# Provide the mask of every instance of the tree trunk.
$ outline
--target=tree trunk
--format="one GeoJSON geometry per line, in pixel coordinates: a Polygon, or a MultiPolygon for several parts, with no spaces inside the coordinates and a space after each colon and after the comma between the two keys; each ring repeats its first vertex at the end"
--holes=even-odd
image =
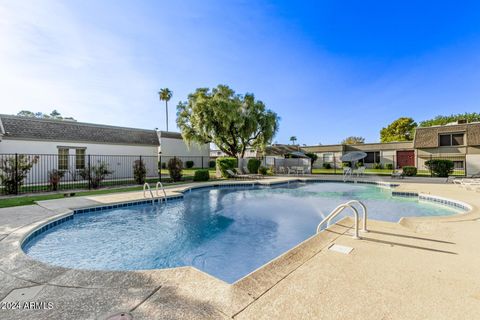
{"type": "Polygon", "coordinates": [[[164,101],[166,102],[166,129],[167,133],[169,131],[168,128],[168,101],[164,101]]]}

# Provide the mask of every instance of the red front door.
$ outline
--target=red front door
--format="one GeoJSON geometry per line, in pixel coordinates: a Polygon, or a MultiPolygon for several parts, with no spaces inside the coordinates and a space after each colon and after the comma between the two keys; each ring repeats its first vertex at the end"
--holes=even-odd
{"type": "Polygon", "coordinates": [[[414,150],[410,150],[406,151],[397,151],[397,168],[401,168],[405,166],[415,166],[415,155],[414,150]]]}

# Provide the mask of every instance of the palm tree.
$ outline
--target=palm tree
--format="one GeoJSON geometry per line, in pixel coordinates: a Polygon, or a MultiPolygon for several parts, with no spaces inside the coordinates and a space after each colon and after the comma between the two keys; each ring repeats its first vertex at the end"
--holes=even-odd
{"type": "Polygon", "coordinates": [[[166,107],[166,131],[168,131],[168,102],[171,98],[173,94],[172,91],[167,88],[162,88],[164,89],[160,89],[159,93],[159,97],[161,101],[165,101],[166,107]]]}
{"type": "Polygon", "coordinates": [[[296,141],[297,141],[297,137],[295,136],[291,136],[290,138],[290,142],[291,141],[294,146],[296,141]]]}

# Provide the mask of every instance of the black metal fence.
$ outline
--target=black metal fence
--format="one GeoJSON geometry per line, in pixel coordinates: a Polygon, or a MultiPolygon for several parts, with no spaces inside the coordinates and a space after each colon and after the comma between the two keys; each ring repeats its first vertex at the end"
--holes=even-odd
{"type": "MultiPolygon", "coordinates": [[[[435,176],[435,172],[431,170],[432,167],[427,165],[434,160],[449,160],[453,162],[453,170],[449,175],[460,176],[467,176],[467,160],[465,155],[432,155],[434,154],[422,155],[416,154],[409,159],[405,159],[404,157],[399,158],[395,155],[383,156],[377,158],[375,162],[361,160],[357,162],[357,166],[360,165],[365,167],[365,174],[389,175],[405,166],[412,166],[417,168],[417,176],[435,176]]],[[[343,174],[343,167],[352,165],[353,164],[343,162],[340,157],[332,156],[320,158],[315,161],[312,166],[312,174],[343,174]]]]}
{"type": "Polygon", "coordinates": [[[433,154],[426,155],[422,155],[416,154],[416,165],[419,175],[428,175],[433,176],[436,174],[430,169],[432,168],[428,164],[436,160],[450,160],[453,164],[453,170],[449,175],[460,176],[468,176],[467,167],[467,159],[464,154],[454,155],[431,155],[433,154]]]}
{"type": "Polygon", "coordinates": [[[121,155],[89,155],[80,150],[73,154],[12,154],[0,154],[0,194],[15,194],[54,191],[63,191],[85,189],[95,189],[101,187],[108,187],[126,185],[141,184],[143,180],[147,182],[166,181],[170,180],[167,167],[168,161],[173,158],[178,158],[183,162],[184,174],[184,179],[191,179],[194,170],[200,168],[207,168],[211,165],[209,157],[181,156],[121,155]]]}

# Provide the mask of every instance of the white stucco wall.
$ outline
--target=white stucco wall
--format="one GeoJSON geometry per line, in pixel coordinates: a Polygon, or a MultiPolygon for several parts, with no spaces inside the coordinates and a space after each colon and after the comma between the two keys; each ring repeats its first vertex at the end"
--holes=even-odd
{"type": "Polygon", "coordinates": [[[194,168],[208,167],[210,156],[210,144],[205,144],[201,145],[199,144],[193,143],[189,145],[182,139],[169,138],[162,137],[160,141],[160,155],[162,163],[166,163],[174,156],[181,159],[185,166],[185,161],[194,161],[194,168]]]}
{"type": "MultiPolygon", "coordinates": [[[[40,155],[37,163],[30,172],[25,183],[48,183],[48,171],[54,169],[58,169],[58,147],[69,148],[69,160],[68,169],[65,174],[65,179],[72,180],[77,171],[75,165],[75,154],[77,148],[85,148],[85,154],[90,155],[91,167],[101,162],[107,163],[110,170],[115,171],[106,179],[114,179],[131,178],[133,175],[133,163],[141,157],[146,167],[148,177],[156,177],[158,174],[158,146],[122,145],[85,143],[64,141],[32,141],[3,139],[0,143],[0,154],[27,154],[40,155]]],[[[88,157],[86,157],[85,162],[87,164],[88,157]]]]}
{"type": "Polygon", "coordinates": [[[471,175],[478,174],[480,173],[480,154],[468,154],[466,155],[467,171],[467,175],[471,175]]]}
{"type": "Polygon", "coordinates": [[[340,160],[340,156],[341,157],[343,153],[341,152],[317,152],[315,153],[318,157],[317,161],[314,162],[313,167],[314,168],[323,168],[324,160],[324,156],[325,154],[327,160],[331,158],[331,161],[325,161],[325,163],[330,163],[333,169],[334,164],[338,167],[336,168],[341,168],[342,164],[340,160]],[[333,160],[335,157],[335,161],[333,160]]]}
{"type": "Polygon", "coordinates": [[[40,141],[12,140],[3,139],[0,143],[0,153],[20,153],[43,154],[57,154],[59,147],[86,148],[86,154],[111,155],[133,155],[156,156],[158,148],[157,146],[125,145],[99,144],[64,141],[40,141]]]}

